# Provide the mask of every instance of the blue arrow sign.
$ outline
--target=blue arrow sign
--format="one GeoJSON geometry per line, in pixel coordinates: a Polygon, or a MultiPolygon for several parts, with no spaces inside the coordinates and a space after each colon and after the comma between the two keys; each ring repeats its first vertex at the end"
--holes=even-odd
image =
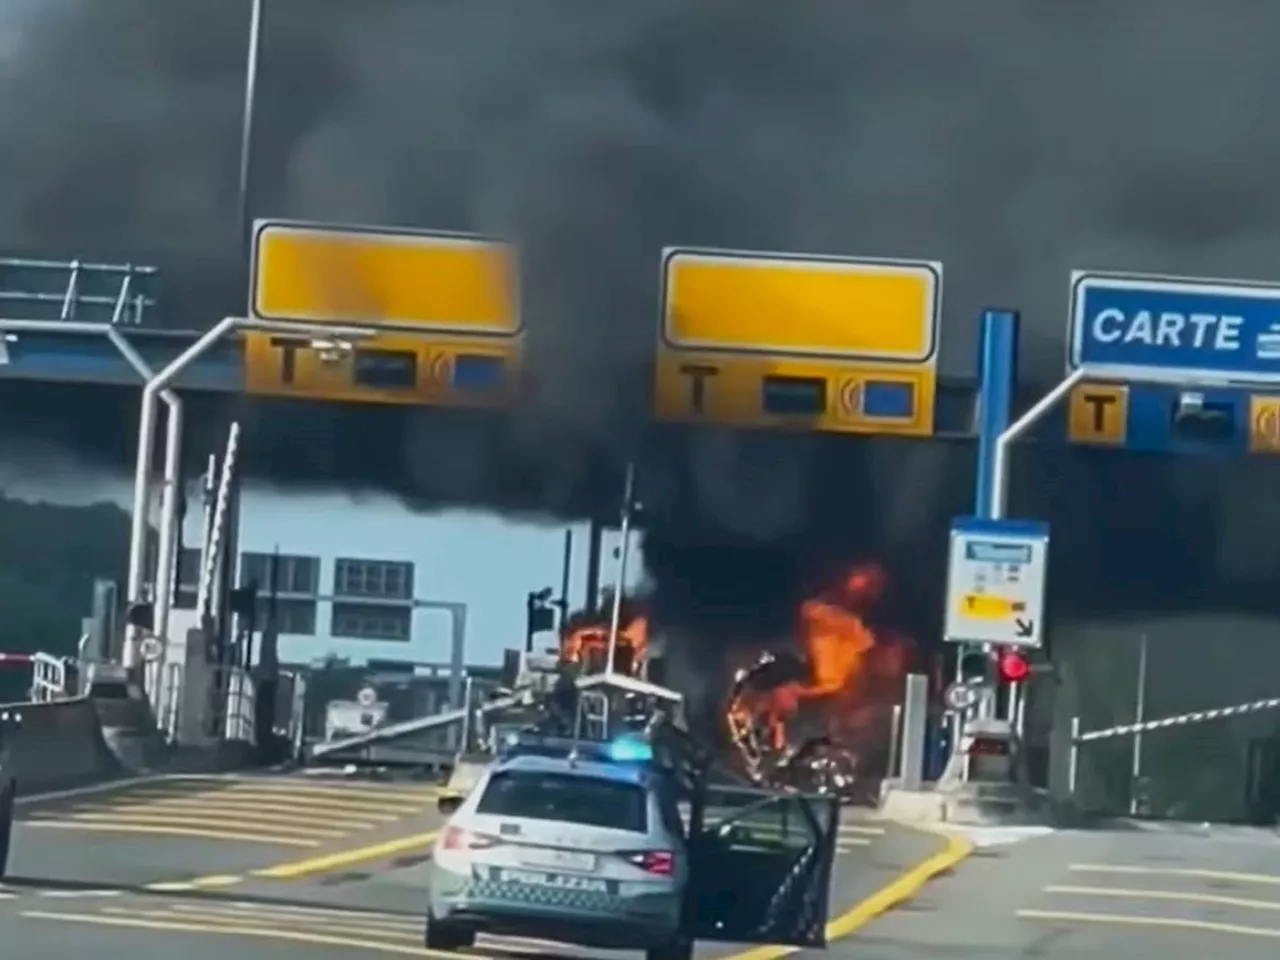
{"type": "Polygon", "coordinates": [[[1135,378],[1153,372],[1195,380],[1259,383],[1280,382],[1280,285],[1082,272],[1073,273],[1069,367],[1086,366],[1104,376],[1135,378]]]}

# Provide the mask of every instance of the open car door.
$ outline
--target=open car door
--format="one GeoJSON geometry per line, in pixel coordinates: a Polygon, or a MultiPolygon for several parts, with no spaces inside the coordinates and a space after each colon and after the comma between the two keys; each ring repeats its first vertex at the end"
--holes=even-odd
{"type": "Polygon", "coordinates": [[[745,787],[709,786],[697,793],[690,808],[689,846],[691,873],[686,893],[686,933],[697,939],[744,943],[768,943],[825,948],[830,889],[837,837],[839,802],[833,797],[777,793],[745,787]]]}

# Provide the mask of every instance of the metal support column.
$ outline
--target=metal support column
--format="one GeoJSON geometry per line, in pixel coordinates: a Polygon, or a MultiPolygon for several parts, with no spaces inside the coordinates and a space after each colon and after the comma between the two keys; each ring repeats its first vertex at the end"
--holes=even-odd
{"type": "MultiPolygon", "coordinates": [[[[999,438],[1009,425],[1016,385],[1017,348],[1020,318],[1016,311],[992,309],[984,311],[981,322],[979,369],[980,383],[978,418],[978,441],[975,500],[975,517],[982,519],[995,518],[991,512],[992,492],[995,481],[995,455],[999,438]]],[[[998,707],[996,688],[984,688],[977,704],[977,714],[982,717],[993,717],[998,707]]],[[[1018,685],[1012,684],[1008,690],[1007,707],[1009,718],[1017,715],[1018,685]]]]}
{"type": "Polygon", "coordinates": [[[633,462],[628,465],[625,479],[620,521],[620,533],[619,562],[617,568],[617,579],[612,600],[612,604],[605,673],[610,674],[615,673],[614,669],[621,615],[621,609],[628,568],[635,467],[633,462]]]}

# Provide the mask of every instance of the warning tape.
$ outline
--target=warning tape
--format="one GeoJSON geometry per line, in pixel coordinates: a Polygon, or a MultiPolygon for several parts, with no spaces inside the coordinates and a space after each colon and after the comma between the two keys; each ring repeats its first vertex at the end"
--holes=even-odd
{"type": "Polygon", "coordinates": [[[1272,698],[1228,707],[1189,713],[1141,723],[1123,725],[1081,734],[1075,742],[1080,743],[1178,726],[1191,725],[1237,716],[1280,708],[1280,698],[1272,698]]]}

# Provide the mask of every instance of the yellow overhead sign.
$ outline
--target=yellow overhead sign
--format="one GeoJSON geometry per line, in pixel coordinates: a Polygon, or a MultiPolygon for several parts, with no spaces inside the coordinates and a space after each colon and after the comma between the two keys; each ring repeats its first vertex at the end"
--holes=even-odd
{"type": "Polygon", "coordinates": [[[933,431],[942,265],[923,261],[897,261],[708,250],[678,249],[664,253],[661,327],[656,361],[655,412],[661,420],[873,434],[930,435],[933,431]]]}
{"type": "Polygon", "coordinates": [[[748,351],[762,354],[928,363],[935,355],[941,270],[930,264],[828,258],[715,252],[668,251],[664,271],[664,337],[670,346],[689,349],[748,351]]]}
{"type": "Polygon", "coordinates": [[[520,327],[514,254],[506,243],[475,236],[363,227],[340,227],[292,222],[266,221],[255,225],[251,304],[255,316],[265,319],[399,326],[462,334],[517,335],[520,327]]]}
{"type": "Polygon", "coordinates": [[[332,339],[291,332],[249,332],[245,338],[245,389],[251,394],[341,401],[466,406],[494,406],[509,403],[518,388],[522,336],[514,255],[509,245],[479,236],[264,220],[255,224],[250,301],[251,314],[257,318],[367,329],[362,335],[332,339]]]}

